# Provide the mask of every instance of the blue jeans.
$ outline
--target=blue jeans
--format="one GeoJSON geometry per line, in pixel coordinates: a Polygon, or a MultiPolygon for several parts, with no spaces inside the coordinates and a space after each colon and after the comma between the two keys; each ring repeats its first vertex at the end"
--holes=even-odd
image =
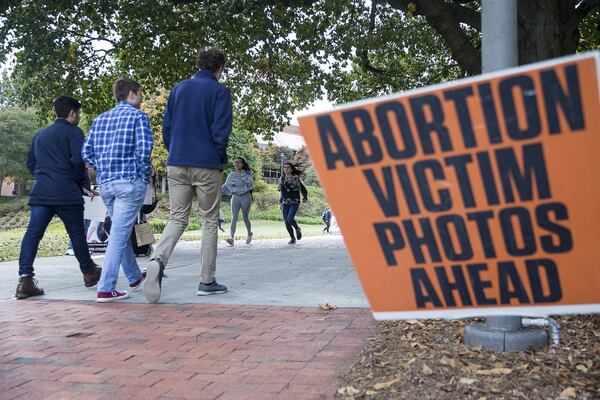
{"type": "Polygon", "coordinates": [[[295,240],[294,232],[293,228],[297,230],[300,228],[295,220],[295,216],[299,207],[298,203],[285,204],[285,202],[282,206],[282,212],[285,223],[286,228],[291,238],[291,239],[295,240]]]}
{"type": "Polygon", "coordinates": [[[133,180],[116,180],[101,185],[100,192],[112,222],[110,234],[101,276],[98,286],[98,292],[110,292],[115,290],[119,272],[119,266],[122,266],[125,275],[129,283],[135,283],[141,276],[141,271],[137,263],[130,238],[131,232],[141,209],[145,195],[146,185],[140,178],[133,180]]]}
{"type": "Polygon", "coordinates": [[[81,272],[85,274],[95,264],[90,256],[85,234],[83,214],[84,209],[83,205],[57,206],[49,206],[33,205],[31,209],[29,224],[22,241],[19,262],[19,276],[35,276],[33,264],[38,250],[39,244],[49,224],[56,214],[62,221],[72,242],[75,255],[80,265],[81,272]]]}

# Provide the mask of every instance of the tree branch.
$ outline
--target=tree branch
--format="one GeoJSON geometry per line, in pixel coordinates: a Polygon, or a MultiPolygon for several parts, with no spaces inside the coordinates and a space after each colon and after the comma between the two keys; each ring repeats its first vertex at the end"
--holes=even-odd
{"type": "MultiPolygon", "coordinates": [[[[481,73],[481,53],[471,43],[465,32],[460,26],[460,22],[452,12],[454,6],[465,8],[464,7],[447,3],[443,0],[415,0],[416,8],[413,14],[419,13],[424,16],[430,24],[442,37],[451,50],[452,56],[467,73],[471,75],[476,75],[481,73]]],[[[408,7],[409,0],[388,0],[389,3],[404,4],[408,7]]]]}
{"type": "Polygon", "coordinates": [[[366,37],[364,43],[361,56],[361,65],[363,69],[374,74],[378,76],[384,76],[385,71],[372,66],[369,61],[368,53],[369,49],[369,38],[373,32],[375,26],[376,8],[377,4],[374,0],[371,4],[371,8],[370,15],[368,32],[366,37]]]}
{"type": "MultiPolygon", "coordinates": [[[[282,5],[288,7],[298,7],[309,6],[317,2],[319,0],[266,0],[262,2],[268,5],[282,5]]],[[[177,5],[180,4],[185,4],[204,3],[204,0],[170,0],[170,2],[177,5]]]]}
{"type": "Polygon", "coordinates": [[[571,20],[568,24],[573,23],[577,26],[583,21],[588,14],[596,8],[600,7],[600,0],[585,0],[580,4],[576,7],[575,12],[571,20]]]}
{"type": "MultiPolygon", "coordinates": [[[[435,7],[444,8],[446,13],[451,13],[459,23],[463,23],[480,32],[481,32],[481,17],[480,12],[474,10],[468,7],[454,3],[448,3],[442,0],[436,0],[437,6],[435,7]]],[[[420,8],[420,0],[386,0],[385,2],[389,4],[393,8],[404,12],[408,12],[408,7],[410,3],[414,3],[417,6],[412,15],[418,15],[427,16],[421,6],[420,8]]],[[[382,0],[378,2],[383,2],[382,0]]]]}

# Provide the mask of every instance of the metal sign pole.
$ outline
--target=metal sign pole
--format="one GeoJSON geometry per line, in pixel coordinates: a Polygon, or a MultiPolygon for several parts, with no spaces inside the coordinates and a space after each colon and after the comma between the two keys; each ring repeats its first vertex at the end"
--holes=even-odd
{"type": "MultiPolygon", "coordinates": [[[[518,66],[517,0],[482,0],[482,65],[484,73],[518,66]]],[[[471,325],[465,327],[464,338],[465,344],[481,346],[486,349],[497,351],[524,350],[530,347],[540,348],[546,346],[548,339],[546,331],[538,329],[523,329],[522,317],[518,316],[487,317],[485,325],[471,325]]]]}

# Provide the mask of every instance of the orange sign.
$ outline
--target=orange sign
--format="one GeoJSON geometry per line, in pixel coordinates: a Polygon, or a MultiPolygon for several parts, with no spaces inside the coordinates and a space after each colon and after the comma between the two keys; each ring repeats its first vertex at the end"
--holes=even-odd
{"type": "Polygon", "coordinates": [[[600,53],[596,52],[526,66],[399,94],[344,105],[329,112],[300,117],[300,127],[376,319],[439,318],[498,315],[537,315],[600,312],[600,122],[599,71],[600,53]]]}

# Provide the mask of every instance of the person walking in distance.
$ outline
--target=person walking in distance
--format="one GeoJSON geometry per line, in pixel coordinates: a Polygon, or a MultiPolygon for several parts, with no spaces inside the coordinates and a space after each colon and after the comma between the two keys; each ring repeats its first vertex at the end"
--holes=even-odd
{"type": "Polygon", "coordinates": [[[251,228],[251,223],[249,217],[249,213],[252,202],[253,177],[249,166],[246,160],[242,157],[236,157],[234,161],[234,166],[235,170],[230,173],[227,178],[225,183],[222,188],[222,193],[226,195],[231,195],[231,203],[232,219],[230,229],[230,237],[225,240],[233,247],[237,221],[241,209],[243,220],[247,230],[246,244],[250,244],[253,234],[251,228]]]}
{"type": "Polygon", "coordinates": [[[330,209],[328,206],[325,211],[324,211],[322,215],[322,219],[325,224],[325,228],[323,229],[323,233],[327,232],[328,234],[329,232],[331,222],[331,218],[332,214],[330,209]]]}
{"type": "Polygon", "coordinates": [[[132,291],[141,287],[144,277],[137,263],[130,237],[133,226],[136,221],[144,200],[147,185],[152,173],[150,157],[153,146],[153,137],[149,118],[147,114],[140,110],[143,98],[141,85],[130,78],[120,78],[113,84],[113,90],[117,103],[116,107],[100,115],[94,120],[83,149],[83,159],[96,170],[96,179],[111,222],[110,237],[106,251],[105,262],[97,293],[97,302],[108,302],[127,299],[130,294],[126,291],[117,291],[116,286],[120,265],[132,291]]]}
{"type": "Polygon", "coordinates": [[[80,119],[81,102],[72,97],[64,95],[54,99],[54,107],[57,118],[54,123],[36,134],[29,149],[27,168],[35,178],[29,198],[31,210],[29,224],[22,241],[19,260],[19,282],[14,296],[18,299],[23,299],[44,294],[44,290],[37,286],[33,265],[40,242],[52,218],[56,215],[62,220],[73,246],[74,254],[80,266],[85,286],[91,287],[97,284],[101,274],[101,268],[91,259],[84,229],[84,201],[82,195],[93,197],[96,193],[90,190],[90,183],[81,154],[84,137],[83,131],[77,127],[80,119]]]}
{"type": "Polygon", "coordinates": [[[217,48],[206,48],[198,53],[197,64],[199,71],[192,78],[176,84],[170,93],[163,119],[163,140],[168,151],[167,168],[170,204],[170,218],[147,266],[147,277],[144,287],[144,295],[151,304],[160,301],[162,279],[170,256],[177,242],[188,225],[190,211],[194,194],[198,198],[202,224],[201,257],[201,276],[196,295],[209,295],[227,292],[227,286],[217,283],[215,278],[217,251],[217,235],[220,201],[221,177],[223,166],[227,161],[226,149],[232,128],[232,101],[229,91],[223,84],[219,83],[225,63],[225,55],[217,48]]]}
{"type": "Polygon", "coordinates": [[[289,234],[291,239],[288,244],[292,245],[302,238],[301,229],[295,220],[295,216],[299,208],[300,202],[307,202],[307,191],[300,179],[301,172],[295,165],[290,162],[286,162],[283,166],[283,173],[278,188],[281,193],[281,206],[286,228],[289,234]],[[294,237],[294,229],[296,235],[294,237]]]}

